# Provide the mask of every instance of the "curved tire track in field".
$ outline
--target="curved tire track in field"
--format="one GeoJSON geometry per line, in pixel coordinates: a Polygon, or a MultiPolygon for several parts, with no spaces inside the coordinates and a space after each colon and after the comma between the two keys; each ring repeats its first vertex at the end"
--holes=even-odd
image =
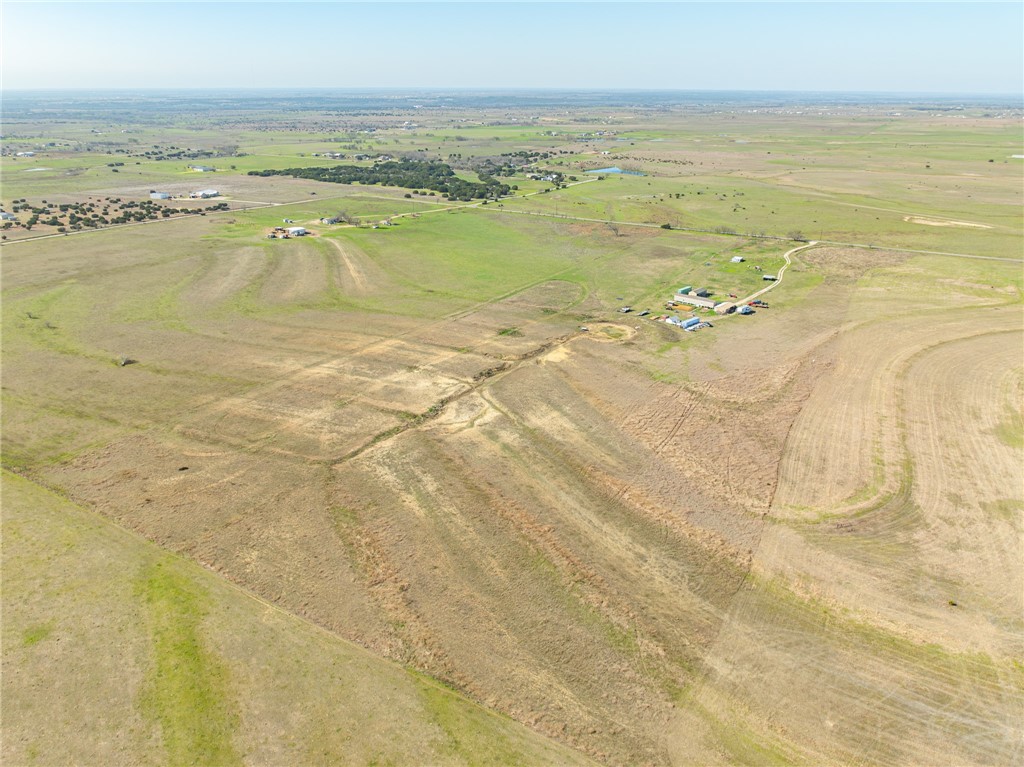
{"type": "MultiPolygon", "coordinates": [[[[973,370],[977,344],[1001,344],[991,338],[1020,330],[1000,327],[965,335],[952,323],[935,343],[933,330],[908,352],[892,349],[870,402],[888,419],[882,429],[896,434],[885,440],[886,480],[873,499],[808,519],[773,524],[769,515],[753,555],[753,566],[706,658],[708,671],[690,696],[701,718],[713,726],[727,721],[778,756],[815,763],[1011,763],[1020,755],[1019,732],[1013,721],[1024,705],[1019,673],[1011,666],[1021,647],[1011,628],[1020,616],[996,581],[983,590],[970,566],[976,556],[995,562],[1020,561],[1020,530],[1007,522],[997,534],[977,516],[969,524],[985,541],[957,544],[962,528],[939,505],[916,492],[919,459],[946,458],[932,443],[937,435],[970,431],[957,426],[955,414],[911,410],[907,398],[931,378],[931,388],[949,389],[950,357],[957,345],[965,370],[973,370]],[[945,601],[951,595],[964,601],[959,607],[945,601]],[[1003,541],[1001,550],[992,549],[992,538],[1003,541]],[[917,445],[911,444],[912,430],[918,430],[917,445]]],[[[963,453],[978,462],[986,459],[974,442],[963,453]]],[[[983,421],[965,402],[960,418],[983,421]]],[[[813,483],[821,473],[804,478],[813,483]]]]}
{"type": "Polygon", "coordinates": [[[357,295],[365,295],[369,290],[366,277],[362,269],[361,265],[355,263],[354,259],[341,243],[334,239],[325,238],[325,241],[330,243],[337,251],[351,282],[352,292],[357,295]]]}

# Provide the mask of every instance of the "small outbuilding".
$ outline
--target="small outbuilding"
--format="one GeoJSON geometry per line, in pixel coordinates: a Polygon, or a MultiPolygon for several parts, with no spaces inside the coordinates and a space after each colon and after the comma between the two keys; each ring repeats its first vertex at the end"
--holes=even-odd
{"type": "Polygon", "coordinates": [[[731,258],[731,262],[734,263],[741,263],[745,261],[745,258],[741,256],[735,256],[731,258]]]}
{"type": "Polygon", "coordinates": [[[289,227],[287,230],[287,234],[292,237],[303,236],[307,235],[307,231],[304,227],[300,227],[289,227]]]}
{"type": "Polygon", "coordinates": [[[736,311],[736,304],[732,302],[723,302],[716,305],[714,308],[715,313],[721,315],[726,315],[736,311]]]}
{"type": "Polygon", "coordinates": [[[204,190],[200,190],[195,192],[190,195],[191,198],[206,199],[219,196],[219,191],[212,189],[206,189],[204,190]]]}
{"type": "Polygon", "coordinates": [[[10,212],[0,211],[0,221],[17,221],[17,216],[10,212]]]}
{"type": "Polygon", "coordinates": [[[156,200],[166,200],[171,198],[171,194],[164,192],[150,192],[150,198],[156,200]]]}
{"type": "Polygon", "coordinates": [[[217,169],[211,166],[201,165],[190,165],[189,168],[194,171],[199,172],[215,172],[217,169]]]}
{"type": "Polygon", "coordinates": [[[765,281],[769,281],[773,282],[777,280],[777,277],[774,275],[770,275],[766,274],[761,277],[765,281]]]}

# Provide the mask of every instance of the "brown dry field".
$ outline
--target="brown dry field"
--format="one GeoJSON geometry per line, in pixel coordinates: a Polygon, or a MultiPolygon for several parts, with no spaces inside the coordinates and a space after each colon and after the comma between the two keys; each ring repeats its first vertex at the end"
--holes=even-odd
{"type": "MultiPolygon", "coordinates": [[[[730,317],[698,335],[615,314],[613,298],[580,280],[532,277],[492,300],[459,302],[429,318],[372,311],[359,301],[403,299],[404,279],[381,255],[344,238],[298,241],[285,259],[240,240],[222,257],[213,223],[176,223],[181,250],[167,251],[137,230],[95,235],[72,254],[45,240],[4,252],[6,462],[23,474],[283,609],[379,655],[441,679],[474,700],[606,764],[1010,764],[1020,759],[1024,687],[1021,559],[1024,505],[1020,413],[1023,386],[1019,265],[824,247],[802,253],[756,318],[730,317]],[[120,369],[110,360],[127,350],[140,362],[120,369]],[[24,317],[29,308],[54,321],[52,330],[24,317]]],[[[645,232],[614,237],[615,251],[593,269],[633,269],[627,255],[653,235],[645,232]]],[[[559,237],[598,238],[609,234],[564,226],[559,237]]]]}
{"type": "Polygon", "coordinates": [[[4,472],[4,510],[4,765],[268,764],[593,764],[588,759],[456,694],[435,681],[382,659],[243,591],[214,574],[173,555],[25,479],[4,472]],[[161,639],[176,632],[184,650],[193,642],[199,652],[169,652],[161,639]],[[163,689],[162,706],[152,705],[163,689]]]}

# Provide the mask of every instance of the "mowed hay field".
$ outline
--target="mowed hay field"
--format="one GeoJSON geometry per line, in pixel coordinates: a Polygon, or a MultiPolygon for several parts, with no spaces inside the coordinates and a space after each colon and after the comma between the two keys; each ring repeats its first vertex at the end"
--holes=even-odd
{"type": "MultiPolygon", "coordinates": [[[[4,343],[4,763],[1010,764],[1020,760],[1024,711],[1024,376],[1019,254],[1004,246],[1012,228],[985,242],[992,260],[823,244],[795,254],[783,280],[753,317],[711,317],[716,327],[687,334],[653,318],[680,284],[710,285],[718,298],[761,288],[754,265],[777,273],[793,243],[627,225],[645,223],[636,199],[621,208],[609,191],[659,178],[612,179],[487,207],[460,207],[393,219],[392,227],[326,227],[317,218],[336,204],[310,200],[289,210],[261,209],[15,244],[2,249],[4,343]],[[314,235],[289,241],[266,240],[266,231],[288,214],[314,235]],[[622,212],[611,223],[568,218],[563,204],[622,212]],[[45,711],[60,720],[62,736],[41,734],[33,725],[45,711]],[[621,314],[618,307],[651,308],[653,315],[621,314]]],[[[666,136],[665,124],[633,137],[647,142],[649,171],[686,157],[652,142],[666,136]]],[[[675,137],[660,144],[720,138],[675,127],[675,137]]],[[[800,151],[831,152],[805,136],[800,151]]]]}

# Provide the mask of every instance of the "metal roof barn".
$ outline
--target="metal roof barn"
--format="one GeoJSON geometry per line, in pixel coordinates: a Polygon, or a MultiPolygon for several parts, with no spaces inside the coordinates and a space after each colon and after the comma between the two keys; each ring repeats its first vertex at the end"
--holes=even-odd
{"type": "Polygon", "coordinates": [[[716,305],[712,299],[686,295],[681,295],[677,294],[674,299],[678,303],[682,303],[698,307],[707,308],[712,308],[716,305]]]}

